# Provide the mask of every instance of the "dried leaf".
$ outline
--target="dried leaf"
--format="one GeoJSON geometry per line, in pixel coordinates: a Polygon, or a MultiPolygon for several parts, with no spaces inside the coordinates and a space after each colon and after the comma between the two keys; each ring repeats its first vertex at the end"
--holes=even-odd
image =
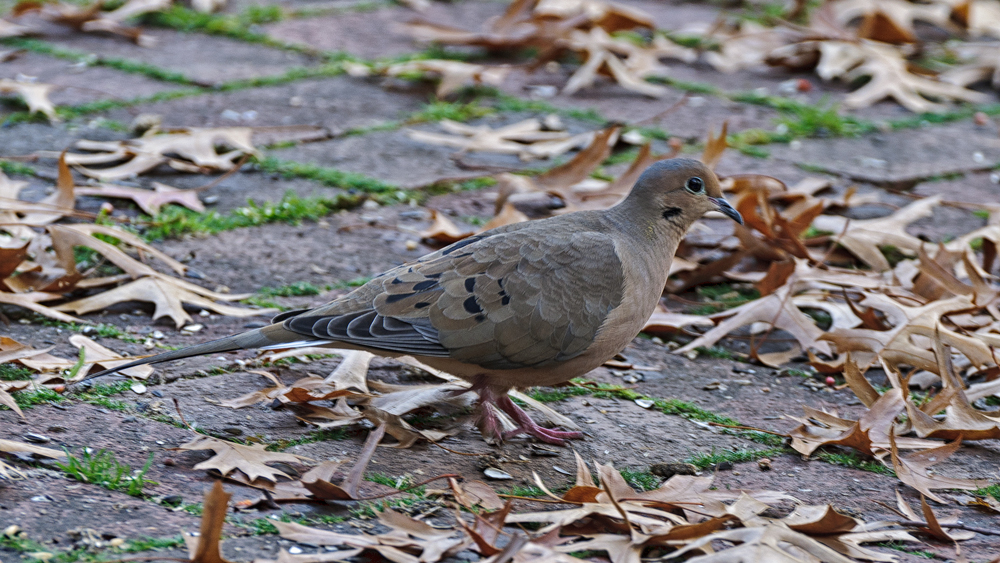
{"type": "Polygon", "coordinates": [[[222,557],[220,547],[221,536],[231,494],[224,491],[220,481],[215,481],[210,492],[206,493],[203,507],[200,531],[197,537],[187,535],[183,536],[189,552],[191,563],[230,563],[222,557]]]}
{"type": "Polygon", "coordinates": [[[47,116],[50,121],[57,122],[62,120],[57,115],[55,111],[55,107],[48,97],[50,92],[54,86],[49,84],[30,82],[23,82],[4,78],[0,80],[0,93],[7,94],[16,94],[21,96],[27,106],[30,113],[42,113],[47,116]]]}
{"type": "MultiPolygon", "coordinates": [[[[230,171],[237,160],[247,155],[261,156],[252,143],[253,129],[248,127],[228,127],[224,128],[186,128],[162,132],[152,129],[140,138],[124,141],[77,141],[76,148],[95,152],[91,154],[73,153],[66,154],[66,162],[77,167],[80,172],[99,181],[108,182],[133,177],[151,170],[165,163],[178,170],[190,172],[230,171]],[[127,161],[117,166],[101,169],[85,168],[89,165],[117,163],[127,161]],[[232,150],[220,154],[215,150],[219,146],[229,146],[232,150]]],[[[41,151],[40,156],[54,156],[53,153],[41,151]]]]}
{"type": "Polygon", "coordinates": [[[499,87],[511,69],[506,66],[489,66],[452,60],[424,59],[390,65],[384,69],[383,73],[389,76],[396,76],[419,73],[430,73],[438,75],[440,79],[436,92],[436,97],[443,98],[468,86],[486,85],[499,87]]]}
{"type": "Polygon", "coordinates": [[[259,478],[274,482],[279,477],[292,478],[283,472],[266,465],[268,463],[279,462],[294,463],[306,458],[292,454],[265,451],[265,445],[259,444],[249,446],[225,441],[205,435],[199,435],[191,441],[175,449],[184,451],[209,450],[214,452],[215,456],[206,461],[197,464],[193,469],[214,469],[224,476],[235,470],[243,472],[251,482],[259,478]]]}
{"type": "Polygon", "coordinates": [[[178,189],[158,182],[153,182],[154,191],[138,188],[105,184],[93,187],[80,187],[75,190],[77,196],[94,196],[99,197],[129,199],[136,203],[143,211],[151,216],[158,214],[162,206],[168,204],[177,204],[197,212],[203,212],[205,208],[195,191],[178,189]]]}
{"type": "Polygon", "coordinates": [[[407,130],[407,134],[411,139],[421,142],[458,148],[463,152],[490,152],[502,154],[515,154],[522,160],[532,160],[538,158],[551,158],[591,143],[594,133],[590,132],[573,136],[563,131],[544,131],[541,122],[536,119],[529,119],[496,129],[492,129],[485,125],[474,126],[443,119],[439,124],[446,134],[432,132],[421,130],[407,130]]]}
{"type": "Polygon", "coordinates": [[[936,502],[947,505],[947,501],[934,494],[931,490],[940,489],[953,489],[974,490],[987,486],[988,482],[964,479],[952,478],[929,474],[927,469],[943,461],[955,453],[961,444],[961,438],[943,446],[914,453],[904,458],[899,456],[895,434],[890,432],[889,437],[891,448],[891,460],[898,478],[904,483],[912,487],[936,502]]]}
{"type": "Polygon", "coordinates": [[[783,288],[768,296],[713,316],[712,318],[730,317],[708,332],[683,347],[677,349],[675,353],[682,354],[699,347],[710,347],[736,329],[756,322],[762,322],[790,333],[803,349],[813,349],[827,354],[831,353],[829,345],[821,339],[824,333],[816,326],[812,320],[798,309],[791,298],[791,282],[783,288]]]}

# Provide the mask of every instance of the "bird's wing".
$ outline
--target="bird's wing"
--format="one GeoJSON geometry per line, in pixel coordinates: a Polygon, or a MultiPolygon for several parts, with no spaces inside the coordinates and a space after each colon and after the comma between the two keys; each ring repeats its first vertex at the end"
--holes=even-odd
{"type": "Polygon", "coordinates": [[[534,237],[531,229],[520,229],[468,238],[414,262],[386,272],[354,292],[327,305],[284,320],[283,328],[314,339],[327,339],[393,352],[450,358],[494,369],[541,367],[570,359],[586,351],[610,312],[621,303],[624,286],[622,267],[611,237],[597,232],[548,229],[534,237]]]}

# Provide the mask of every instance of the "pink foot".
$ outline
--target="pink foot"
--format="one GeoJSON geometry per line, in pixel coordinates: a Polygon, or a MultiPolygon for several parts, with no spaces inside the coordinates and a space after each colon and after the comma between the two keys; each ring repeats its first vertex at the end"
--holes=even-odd
{"type": "Polygon", "coordinates": [[[507,395],[505,390],[483,385],[476,385],[472,388],[480,393],[480,407],[481,412],[479,424],[480,429],[485,435],[495,437],[501,440],[524,434],[528,434],[545,443],[562,446],[566,444],[566,440],[583,438],[583,434],[579,432],[566,431],[544,428],[535,423],[528,414],[514,403],[507,395]],[[499,421],[491,410],[492,405],[512,418],[518,428],[504,433],[499,421]]]}

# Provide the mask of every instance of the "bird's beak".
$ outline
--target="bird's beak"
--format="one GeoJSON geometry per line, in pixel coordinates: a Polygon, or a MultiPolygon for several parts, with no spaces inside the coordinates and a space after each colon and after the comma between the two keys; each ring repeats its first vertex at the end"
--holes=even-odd
{"type": "Polygon", "coordinates": [[[723,198],[708,198],[717,206],[717,210],[738,223],[742,225],[744,223],[742,217],[738,211],[734,208],[723,198]]]}

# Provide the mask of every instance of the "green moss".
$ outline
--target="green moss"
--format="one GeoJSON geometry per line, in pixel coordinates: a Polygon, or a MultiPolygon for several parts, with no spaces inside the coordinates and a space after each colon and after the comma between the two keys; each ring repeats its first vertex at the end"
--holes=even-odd
{"type": "Polygon", "coordinates": [[[21,381],[33,379],[35,372],[27,368],[8,363],[4,364],[0,364],[0,381],[21,381]]]}
{"type": "Polygon", "coordinates": [[[153,456],[151,452],[146,463],[140,470],[133,472],[129,465],[118,462],[113,452],[102,449],[92,454],[88,449],[84,449],[79,457],[66,450],[67,460],[65,464],[57,462],[57,466],[70,477],[76,480],[97,485],[110,490],[121,491],[132,496],[143,496],[143,488],[147,485],[156,485],[157,483],[144,478],[153,461],[153,456]]]}
{"type": "MultiPolygon", "coordinates": [[[[43,387],[37,389],[20,391],[13,394],[14,402],[22,409],[30,408],[37,405],[51,403],[60,403],[67,400],[53,390],[43,387]]],[[[0,409],[6,409],[7,407],[0,405],[0,409]]]]}
{"type": "Polygon", "coordinates": [[[563,386],[565,387],[541,388],[533,388],[527,391],[527,395],[540,402],[554,402],[561,401],[573,396],[590,395],[594,392],[585,388],[573,386],[563,386]]]}
{"type": "Polygon", "coordinates": [[[543,490],[536,486],[521,486],[515,485],[508,489],[503,489],[496,491],[500,494],[505,494],[515,496],[536,498],[547,496],[543,490]]]}
{"type": "Polygon", "coordinates": [[[342,428],[337,428],[333,429],[324,429],[311,432],[300,438],[287,440],[279,440],[270,444],[265,448],[269,451],[273,451],[277,452],[284,451],[294,446],[325,441],[342,440],[348,438],[348,432],[342,428]]]}
{"type": "Polygon", "coordinates": [[[257,292],[263,296],[274,297],[311,296],[320,294],[320,288],[308,282],[302,281],[285,285],[277,288],[263,287],[257,292]]]}
{"type": "Polygon", "coordinates": [[[845,452],[821,451],[814,456],[820,460],[837,465],[871,472],[884,475],[895,476],[895,471],[879,462],[863,458],[853,451],[845,452]]]}
{"type": "Polygon", "coordinates": [[[626,468],[619,471],[621,475],[631,487],[640,492],[653,490],[659,487],[661,479],[647,471],[626,468]]]}
{"type": "Polygon", "coordinates": [[[0,159],[0,168],[5,174],[12,175],[35,176],[37,171],[31,166],[18,162],[0,159]]]}
{"type": "Polygon", "coordinates": [[[125,59],[102,57],[97,57],[93,55],[64,48],[42,40],[27,38],[11,38],[4,41],[7,45],[21,49],[65,60],[85,63],[92,66],[102,66],[133,74],[138,74],[160,81],[188,85],[195,85],[194,81],[181,73],[164,69],[139,61],[125,59]]]}
{"type": "Polygon", "coordinates": [[[381,196],[388,198],[385,202],[404,202],[417,195],[404,191],[399,187],[365,175],[307,163],[283,160],[273,157],[268,157],[257,163],[261,170],[268,173],[278,174],[286,178],[301,178],[315,181],[324,185],[381,196]]]}
{"type": "Polygon", "coordinates": [[[973,491],[973,494],[980,496],[991,496],[1000,501],[1000,484],[993,484],[983,488],[973,491]]]}
{"type": "Polygon", "coordinates": [[[350,289],[362,286],[372,280],[372,277],[360,277],[351,280],[339,281],[332,285],[327,287],[327,290],[338,289],[350,289]]]}
{"type": "Polygon", "coordinates": [[[711,453],[694,455],[685,461],[694,465],[700,469],[705,469],[719,464],[723,462],[740,463],[754,461],[764,458],[768,458],[781,455],[790,451],[786,448],[780,447],[758,450],[748,449],[743,449],[728,451],[718,452],[713,448],[711,453]]]}
{"type": "Polygon", "coordinates": [[[338,210],[354,207],[363,201],[362,197],[344,194],[338,194],[332,197],[310,198],[302,198],[288,191],[278,203],[268,202],[258,203],[251,200],[246,207],[239,208],[226,215],[213,212],[198,213],[178,206],[167,206],[154,218],[144,218],[148,224],[139,229],[142,235],[146,240],[158,240],[177,237],[186,234],[215,234],[223,231],[278,222],[298,224],[305,220],[316,220],[338,210]]]}
{"type": "Polygon", "coordinates": [[[729,284],[701,285],[695,290],[705,303],[688,311],[692,314],[708,315],[742,305],[760,298],[760,293],[756,288],[736,287],[729,284]]]}

